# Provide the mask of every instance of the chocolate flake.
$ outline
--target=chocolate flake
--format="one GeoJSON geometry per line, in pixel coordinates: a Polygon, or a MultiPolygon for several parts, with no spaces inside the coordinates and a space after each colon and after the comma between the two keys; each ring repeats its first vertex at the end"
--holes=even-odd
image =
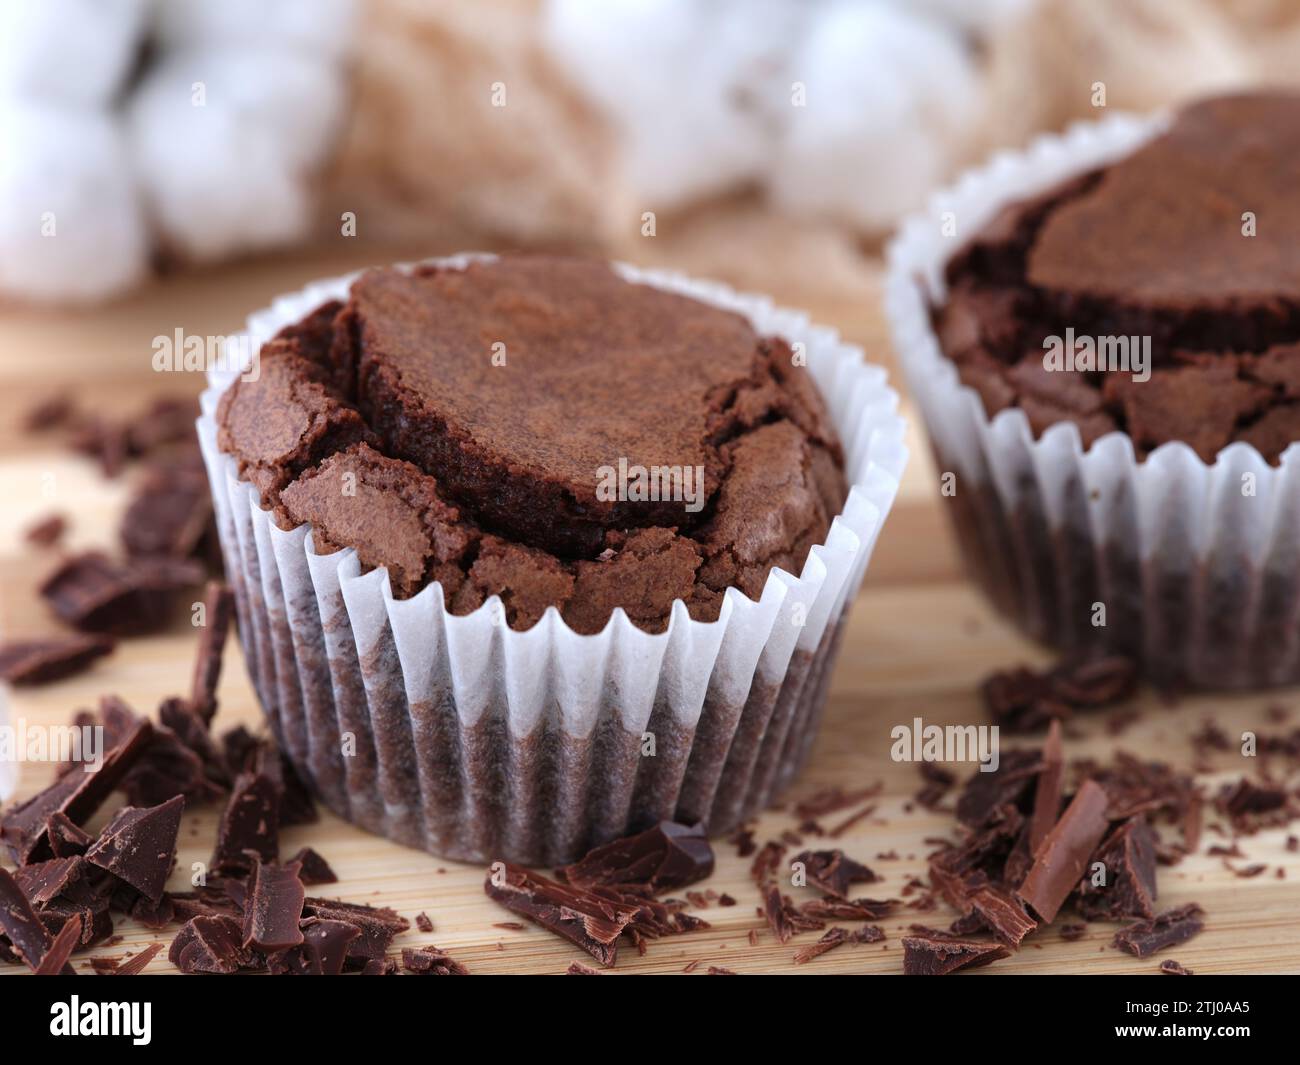
{"type": "Polygon", "coordinates": [[[280,793],[274,781],[263,775],[245,772],[237,777],[219,826],[217,841],[211,865],[213,870],[220,873],[249,871],[253,862],[250,852],[263,862],[274,862],[278,856],[279,813],[280,793]]]}
{"type": "Polygon", "coordinates": [[[1081,915],[1091,919],[1110,920],[1132,917],[1151,918],[1154,914],[1154,902],[1157,896],[1156,877],[1156,835],[1143,816],[1131,818],[1114,828],[1089,861],[1089,867],[1101,862],[1106,872],[1106,883],[1094,886],[1092,877],[1084,876],[1075,905],[1081,915]]]}
{"type": "Polygon", "coordinates": [[[928,935],[903,936],[904,975],[946,975],[962,969],[980,967],[1009,956],[1011,951],[997,943],[928,935]]]}
{"type": "Polygon", "coordinates": [[[1164,974],[1189,976],[1194,975],[1193,971],[1184,967],[1181,963],[1172,959],[1167,959],[1160,964],[1159,971],[1164,974]]]}
{"type": "Polygon", "coordinates": [[[806,946],[795,952],[793,958],[794,964],[804,964],[849,941],[850,937],[848,930],[841,927],[832,927],[817,942],[806,946]]]}
{"type": "Polygon", "coordinates": [[[7,941],[11,950],[32,969],[36,970],[50,948],[52,941],[48,932],[15,879],[8,871],[0,867],[0,932],[7,941]]]}
{"type": "MultiPolygon", "coordinates": [[[[162,944],[154,942],[150,944],[138,953],[126,961],[116,965],[113,970],[115,975],[131,976],[140,974],[162,949],[162,944]]],[[[93,963],[98,959],[92,959],[93,963]]]]}
{"type": "Polygon", "coordinates": [[[588,888],[600,885],[641,894],[654,895],[679,889],[712,875],[714,867],[714,854],[701,826],[687,826],[668,821],[663,821],[641,833],[597,847],[580,860],[557,871],[561,880],[581,888],[588,888]]]}
{"type": "Polygon", "coordinates": [[[337,882],[337,876],[324,858],[312,848],[303,846],[289,861],[298,863],[301,867],[300,876],[303,884],[310,886],[337,882]]]}
{"type": "Polygon", "coordinates": [[[52,637],[15,641],[0,645],[0,677],[15,686],[33,686],[72,676],[88,668],[95,660],[112,652],[116,646],[114,641],[106,637],[76,634],[70,636],[52,637]]]}
{"type": "Polygon", "coordinates": [[[1116,933],[1113,941],[1115,946],[1141,958],[1165,948],[1183,943],[1201,931],[1204,926],[1201,917],[1204,912],[1198,904],[1190,903],[1161,914],[1151,919],[1134,923],[1116,933]]]}
{"type": "Polygon", "coordinates": [[[1059,820],[1042,842],[1035,855],[1034,862],[1017,893],[1022,900],[1030,906],[1047,922],[1051,922],[1066,899],[1079,883],[1089,859],[1107,828],[1106,812],[1108,801],[1106,793],[1094,780],[1085,780],[1059,820]]]}
{"type": "Polygon", "coordinates": [[[222,582],[210,581],[206,588],[204,602],[204,624],[199,635],[199,647],[196,655],[189,704],[205,723],[210,723],[217,710],[216,691],[221,671],[224,651],[234,611],[234,599],[230,588],[222,582]]]}
{"type": "Polygon", "coordinates": [[[58,975],[63,973],[71,955],[79,945],[82,933],[81,917],[73,916],[64,925],[55,937],[34,971],[34,975],[58,975]]]}
{"type": "Polygon", "coordinates": [[[180,795],[152,808],[125,807],[117,812],[86,855],[86,861],[105,870],[132,887],[152,902],[157,903],[162,897],[165,884],[174,862],[184,800],[180,795]]]}
{"type": "Polygon", "coordinates": [[[305,890],[299,875],[301,868],[295,861],[280,865],[260,861],[255,867],[244,916],[242,947],[253,947],[266,953],[283,951],[297,946],[304,941],[299,925],[305,899],[305,890]]]}
{"type": "Polygon", "coordinates": [[[402,951],[402,965],[408,972],[419,975],[469,975],[469,970],[435,947],[425,947],[423,948],[407,948],[402,951]]]}
{"type": "Polygon", "coordinates": [[[123,635],[155,631],[168,621],[176,592],[197,584],[203,577],[203,566],[189,561],[154,557],[115,562],[100,552],[86,552],[68,558],[40,585],[40,593],[57,616],[71,626],[85,631],[123,635]]]}
{"type": "Polygon", "coordinates": [[[255,965],[253,956],[242,947],[243,934],[241,922],[233,917],[222,915],[194,917],[183,926],[173,941],[169,953],[169,958],[184,974],[203,973],[230,974],[242,968],[251,968],[255,965]]]}
{"type": "Polygon", "coordinates": [[[803,851],[793,861],[803,864],[808,882],[826,894],[841,899],[846,898],[850,887],[856,883],[872,883],[879,880],[875,873],[867,867],[844,855],[843,851],[837,850],[803,851]]]}

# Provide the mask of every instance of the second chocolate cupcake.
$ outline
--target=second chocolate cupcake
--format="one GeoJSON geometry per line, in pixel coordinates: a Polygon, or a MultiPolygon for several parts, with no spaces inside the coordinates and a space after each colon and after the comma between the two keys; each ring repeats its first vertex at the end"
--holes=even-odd
{"type": "Polygon", "coordinates": [[[1150,677],[1169,686],[1250,687],[1300,680],[1300,473],[1292,444],[1300,438],[1300,334],[1300,95],[1258,94],[1209,99],[1168,118],[1145,120],[1118,117],[1040,140],[1024,153],[1002,155],[937,198],[926,216],[910,220],[891,249],[888,304],[897,350],[925,418],[941,470],[957,474],[948,502],[968,568],[993,600],[1034,636],[1074,652],[1108,649],[1136,657],[1150,677]]]}

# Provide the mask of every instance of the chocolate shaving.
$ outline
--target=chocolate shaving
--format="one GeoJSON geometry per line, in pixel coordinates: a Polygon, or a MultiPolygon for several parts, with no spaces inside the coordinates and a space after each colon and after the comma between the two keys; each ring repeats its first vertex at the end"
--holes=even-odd
{"type": "Polygon", "coordinates": [[[1107,828],[1106,812],[1108,801],[1106,793],[1095,781],[1085,780],[1059,820],[1042,842],[1035,855],[1034,862],[1017,892],[1020,898],[1031,907],[1047,922],[1051,922],[1066,899],[1078,884],[1090,858],[1107,828]]]}
{"type": "Polygon", "coordinates": [[[668,821],[662,822],[639,834],[617,840],[594,849],[578,861],[556,871],[560,879],[577,887],[605,886],[641,894],[654,895],[679,889],[710,876],[714,868],[714,854],[701,825],[691,827],[668,821]]]}
{"type": "Polygon", "coordinates": [[[0,677],[15,686],[33,686],[72,676],[89,668],[94,661],[112,652],[116,646],[114,641],[106,637],[83,635],[64,636],[16,641],[0,645],[0,677]]]}
{"type": "Polygon", "coordinates": [[[0,836],[20,865],[51,855],[47,832],[48,819],[56,812],[64,813],[74,824],[80,824],[91,816],[139,756],[153,731],[146,720],[140,718],[123,734],[108,742],[98,768],[76,767],[64,773],[56,782],[26,801],[10,809],[0,821],[0,836]]]}
{"type": "MultiPolygon", "coordinates": [[[[132,976],[140,974],[162,949],[162,944],[154,942],[150,944],[138,953],[126,961],[116,965],[114,969],[114,975],[132,976]]],[[[93,963],[99,959],[91,959],[93,963]]]]}
{"type": "Polygon", "coordinates": [[[851,900],[830,898],[812,900],[803,904],[800,909],[805,916],[814,920],[878,920],[891,914],[898,907],[898,899],[878,900],[867,898],[851,900]]]}
{"type": "Polygon", "coordinates": [[[0,867],[0,931],[12,951],[33,970],[37,970],[50,948],[52,939],[16,880],[8,871],[0,867]]]}
{"type": "Polygon", "coordinates": [[[903,937],[904,975],[945,975],[962,969],[980,967],[1009,956],[1010,952],[1006,947],[996,943],[930,935],[913,935],[903,937]]]}
{"type": "Polygon", "coordinates": [[[255,858],[265,862],[274,862],[278,857],[279,812],[280,792],[274,781],[265,776],[247,772],[238,776],[221,819],[211,867],[217,873],[246,872],[251,869],[255,858]]]}
{"type": "Polygon", "coordinates": [[[976,827],[984,823],[994,811],[1008,804],[1019,806],[1025,799],[1034,781],[1043,768],[1043,760],[1038,752],[1024,749],[1005,752],[1002,756],[997,770],[992,772],[975,772],[956,802],[956,816],[961,823],[970,827],[976,827]]]}
{"type": "Polygon", "coordinates": [[[830,896],[842,899],[847,897],[849,889],[854,883],[872,883],[879,880],[875,873],[867,867],[844,855],[843,851],[837,850],[803,851],[793,861],[803,865],[808,882],[830,896]]]}
{"type": "Polygon", "coordinates": [[[846,929],[839,927],[832,927],[817,942],[806,946],[795,952],[793,958],[794,964],[804,964],[832,950],[850,940],[850,933],[846,929]]]}
{"type": "Polygon", "coordinates": [[[203,567],[194,562],[158,557],[132,559],[117,563],[98,551],[70,556],[40,585],[40,593],[57,616],[72,627],[92,632],[129,635],[155,631],[169,620],[176,592],[197,584],[203,577],[203,567]]]}
{"type": "Polygon", "coordinates": [[[210,724],[217,710],[216,692],[221,670],[224,650],[234,611],[234,599],[229,587],[222,582],[210,581],[206,588],[204,602],[204,623],[199,634],[199,647],[196,655],[190,695],[190,705],[206,725],[210,724]]]}
{"type": "Polygon", "coordinates": [[[1168,947],[1183,943],[1201,931],[1204,926],[1200,918],[1204,912],[1197,903],[1189,903],[1148,920],[1137,922],[1122,929],[1114,935],[1114,946],[1141,958],[1168,947]]]}
{"type": "Polygon", "coordinates": [[[1159,971],[1164,974],[1189,976],[1194,975],[1193,971],[1184,967],[1182,964],[1172,959],[1167,959],[1160,964],[1159,971]]]}
{"type": "Polygon", "coordinates": [[[1109,920],[1131,917],[1153,917],[1156,894],[1156,835],[1144,818],[1139,815],[1116,826],[1088,862],[1089,868],[1101,862],[1107,872],[1105,884],[1095,885],[1091,876],[1084,876],[1075,905],[1081,915],[1090,919],[1109,920]]]}
{"type": "Polygon", "coordinates": [[[58,975],[64,972],[71,954],[79,946],[82,932],[82,923],[80,917],[74,916],[68,920],[57,934],[34,970],[34,975],[58,975]]]}
{"type": "Polygon", "coordinates": [[[243,968],[256,968],[255,958],[242,947],[242,926],[238,918],[222,915],[194,917],[183,926],[173,941],[169,951],[169,958],[184,974],[204,973],[231,974],[243,968]]]}
{"type": "Polygon", "coordinates": [[[435,947],[407,948],[402,951],[402,965],[408,972],[419,975],[469,975],[469,970],[435,947]]]}
{"type": "Polygon", "coordinates": [[[1010,733],[1034,731],[1057,721],[1068,719],[1075,710],[1090,710],[1112,705],[1130,696],[1136,688],[1137,672],[1135,662],[1119,656],[1106,656],[1079,660],[1066,660],[1045,673],[1022,668],[994,673],[983,682],[981,691],[986,707],[995,723],[1010,733]]]}

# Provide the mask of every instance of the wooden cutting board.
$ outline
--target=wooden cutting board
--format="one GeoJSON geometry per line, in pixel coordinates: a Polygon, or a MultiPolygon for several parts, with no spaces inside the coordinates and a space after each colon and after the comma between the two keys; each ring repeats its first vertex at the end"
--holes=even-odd
{"type": "MultiPolygon", "coordinates": [[[[911,803],[920,782],[915,766],[890,760],[890,729],[918,718],[945,725],[984,721],[975,686],[992,669],[1051,658],[998,620],[960,572],[920,428],[912,426],[912,464],[852,615],[810,767],[791,792],[791,800],[831,785],[851,789],[882,782],[875,811],[830,844],[808,836],[806,846],[839,846],[884,878],[862,893],[897,898],[911,877],[925,877],[926,839],[953,835],[954,819],[911,803]]],[[[22,543],[22,530],[54,509],[71,517],[71,547],[110,546],[131,478],[106,482],[88,461],[66,454],[54,440],[20,430],[20,415],[39,397],[64,388],[104,415],[128,415],[153,393],[195,393],[202,383],[190,375],[152,373],[149,341],[178,327],[204,335],[238,328],[246,311],[312,277],[333,275],[359,264],[355,255],[332,254],[259,261],[171,279],[109,308],[75,314],[0,310],[0,636],[7,637],[56,630],[33,590],[50,557],[22,543]]],[[[1151,973],[1169,956],[1199,973],[1300,973],[1300,855],[1284,849],[1288,830],[1273,830],[1242,840],[1243,864],[1267,863],[1264,875],[1241,880],[1204,851],[1160,872],[1160,906],[1196,901],[1206,910],[1206,931],[1188,943],[1153,959],[1138,960],[1109,945],[1116,925],[1091,924],[1083,940],[1066,943],[1052,927],[1030,936],[1016,956],[977,972],[989,976],[1004,973],[1151,973]]],[[[319,824],[287,829],[281,845],[287,854],[309,844],[325,856],[341,878],[328,892],[346,900],[390,906],[411,918],[427,912],[435,928],[429,935],[412,928],[394,946],[435,943],[477,973],[562,973],[571,962],[592,960],[538,927],[515,932],[493,926],[514,918],[483,896],[483,868],[456,864],[390,844],[324,813],[319,824]]],[[[884,944],[839,948],[803,966],[793,963],[794,952],[820,936],[808,932],[781,946],[755,913],[758,897],[734,845],[719,840],[717,872],[703,887],[733,896],[738,905],[696,911],[712,928],[651,943],[644,957],[625,947],[614,973],[680,973],[692,963],[750,973],[901,973],[901,936],[912,922],[944,927],[955,916],[942,907],[929,914],[906,909],[879,923],[888,936],[884,944]]],[[[127,642],[86,674],[49,686],[9,693],[10,716],[38,725],[60,724],[110,691],[150,714],[164,696],[186,691],[193,652],[193,632],[185,629],[127,642]]],[[[1145,692],[1135,701],[1143,715],[1117,737],[1107,731],[1108,713],[1080,721],[1066,755],[1108,758],[1117,749],[1190,767],[1190,736],[1209,714],[1231,735],[1248,728],[1277,731],[1264,717],[1266,707],[1298,703],[1294,690],[1252,696],[1184,698],[1174,707],[1145,692]]],[[[802,302],[818,321],[836,325],[878,362],[891,363],[875,292],[802,302]]],[[[232,639],[220,692],[219,728],[261,720],[236,641],[232,639]]],[[[185,815],[173,888],[184,889],[191,863],[210,857],[217,811],[207,808],[185,815]]],[[[92,953],[123,958],[153,941],[169,943],[173,930],[159,934],[118,918],[122,942],[92,953]]],[[[1211,792],[1249,768],[1241,757],[1227,752],[1203,781],[1211,792]]],[[[49,765],[23,765],[16,794],[29,796],[52,778],[49,765]]],[[[760,843],[795,825],[791,812],[767,813],[755,828],[760,843]]],[[[162,953],[147,971],[175,972],[162,953]]],[[[852,808],[821,818],[828,828],[854,812],[852,808]]]]}

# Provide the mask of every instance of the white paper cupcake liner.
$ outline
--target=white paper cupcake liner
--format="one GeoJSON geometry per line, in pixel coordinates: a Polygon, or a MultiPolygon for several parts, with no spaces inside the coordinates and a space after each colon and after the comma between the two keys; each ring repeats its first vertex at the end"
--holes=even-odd
{"type": "Polygon", "coordinates": [[[935,197],[926,211],[906,221],[888,251],[886,302],[895,348],[931,439],[940,470],[957,473],[956,495],[946,498],[968,569],[999,607],[1035,637],[1071,652],[1105,648],[1135,656],[1153,680],[1171,686],[1230,688],[1293,683],[1300,678],[1300,462],[1295,444],[1271,467],[1252,446],[1234,442],[1207,465],[1186,443],[1166,443],[1139,462],[1127,434],[1109,433],[1085,452],[1075,424],[1056,423],[1035,440],[1023,411],[1009,408],[988,419],[979,395],[961,383],[955,365],[943,355],[930,319],[929,301],[943,302],[945,264],[1001,207],[1120,158],[1168,126],[1168,118],[1118,116],[1038,139],[1024,152],[1000,154],[935,197]],[[942,220],[956,220],[958,236],[943,235],[942,220]],[[1104,625],[1096,625],[1094,604],[1105,604],[1104,625]],[[1254,495],[1243,493],[1244,475],[1253,475],[1254,495]]]}
{"type": "MultiPolygon", "coordinates": [[[[694,622],[678,600],[665,633],[646,634],[618,609],[599,635],[576,635],[553,608],[528,632],[511,630],[497,596],[464,617],[447,612],[437,583],[406,600],[394,599],[385,569],[364,572],[353,550],[315,555],[309,526],[280,530],[216,442],[215,407],[235,372],[211,372],[198,425],[249,672],[275,734],[306,782],[333,811],[370,830],[451,858],[557,864],[574,859],[589,847],[667,817],[725,832],[769,803],[806,757],[842,631],[842,616],[856,592],[905,465],[904,426],[884,373],[831,331],[763,299],[669,273],[619,266],[626,279],[675,291],[745,314],[761,334],[778,334],[807,345],[807,362],[844,444],[850,493],[821,546],[813,547],[799,576],[773,569],[757,602],[730,588],[716,622],[694,622]],[[653,737],[653,756],[642,754],[646,735],[653,737]]],[[[249,318],[250,349],[330,299],[344,299],[355,275],[310,285],[249,318]]],[[[439,261],[457,267],[477,255],[439,261]]]]}

